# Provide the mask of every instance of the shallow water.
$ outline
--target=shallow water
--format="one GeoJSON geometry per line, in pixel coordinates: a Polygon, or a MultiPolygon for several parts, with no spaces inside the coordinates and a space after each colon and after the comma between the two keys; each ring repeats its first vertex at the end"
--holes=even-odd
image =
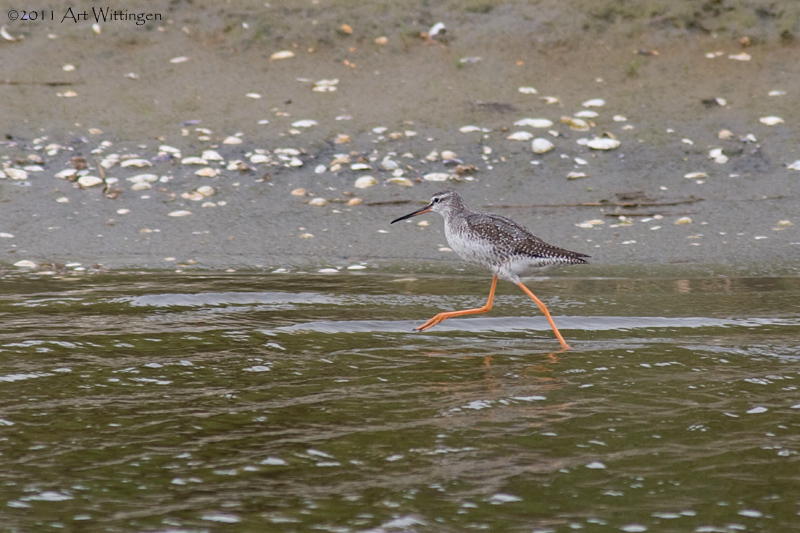
{"type": "Polygon", "coordinates": [[[148,273],[59,279],[17,275],[0,281],[0,519],[8,531],[80,530],[85,531],[573,531],[677,532],[790,531],[800,529],[799,461],[800,445],[800,278],[611,279],[566,277],[528,283],[548,306],[573,351],[557,353],[558,343],[533,303],[513,285],[501,282],[491,314],[450,320],[422,334],[410,331],[439,311],[483,305],[490,279],[466,274],[455,279],[429,276],[260,274],[201,275],[148,273]]]}

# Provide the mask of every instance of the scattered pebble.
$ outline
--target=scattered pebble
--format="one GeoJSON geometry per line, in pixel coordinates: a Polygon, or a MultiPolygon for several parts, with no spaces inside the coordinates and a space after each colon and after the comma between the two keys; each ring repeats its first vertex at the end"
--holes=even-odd
{"type": "Polygon", "coordinates": [[[190,211],[186,210],[177,210],[169,213],[168,216],[173,217],[183,217],[188,216],[192,214],[190,211]]]}
{"type": "Polygon", "coordinates": [[[751,61],[751,57],[748,53],[744,52],[740,52],[742,53],[728,55],[728,58],[733,60],[742,61],[751,61]]]}
{"type": "Polygon", "coordinates": [[[685,216],[677,219],[675,222],[676,225],[683,225],[690,224],[693,222],[691,218],[687,216],[685,216]]]}
{"type": "Polygon", "coordinates": [[[295,196],[305,196],[306,194],[306,189],[302,188],[297,188],[293,190],[289,193],[295,196]]]}
{"type": "Polygon", "coordinates": [[[799,170],[800,172],[800,160],[796,160],[796,161],[788,165],[787,166],[788,169],[795,170],[799,170]]]}
{"type": "Polygon", "coordinates": [[[528,86],[522,86],[524,87],[519,87],[519,92],[525,94],[537,94],[537,92],[535,88],[528,86]]]}
{"type": "Polygon", "coordinates": [[[34,262],[29,260],[22,260],[15,263],[14,262],[14,266],[21,268],[36,268],[37,266],[38,265],[34,262]]]}
{"type": "Polygon", "coordinates": [[[325,206],[328,204],[328,200],[324,199],[326,198],[316,197],[318,198],[314,198],[308,202],[310,204],[308,205],[316,206],[320,207],[325,206]]]}

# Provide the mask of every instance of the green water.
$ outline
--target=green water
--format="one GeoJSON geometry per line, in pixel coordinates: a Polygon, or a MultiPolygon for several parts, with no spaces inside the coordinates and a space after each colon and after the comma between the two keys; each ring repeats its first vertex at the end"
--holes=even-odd
{"type": "Polygon", "coordinates": [[[611,279],[566,277],[528,284],[548,305],[561,331],[575,349],[564,354],[537,309],[515,286],[501,281],[491,314],[447,321],[423,334],[410,331],[439,311],[483,305],[490,279],[468,274],[449,278],[353,274],[149,274],[66,277],[12,275],[0,280],[0,517],[3,531],[320,531],[453,532],[474,531],[777,532],[800,529],[800,278],[611,279]]]}

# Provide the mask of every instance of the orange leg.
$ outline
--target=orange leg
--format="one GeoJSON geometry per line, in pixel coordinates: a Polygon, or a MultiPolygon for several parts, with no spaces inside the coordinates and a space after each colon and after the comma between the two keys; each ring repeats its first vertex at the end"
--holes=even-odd
{"type": "Polygon", "coordinates": [[[544,303],[540,300],[524,285],[521,282],[517,284],[537,305],[546,317],[556,336],[560,342],[563,350],[572,349],[564,340],[552,319],[550,314],[544,303]]]}
{"type": "Polygon", "coordinates": [[[491,310],[497,282],[498,278],[494,275],[489,296],[486,304],[479,308],[470,309],[458,311],[440,313],[435,316],[422,325],[414,329],[414,331],[424,331],[449,318],[472,314],[478,314],[485,313],[491,310]]]}

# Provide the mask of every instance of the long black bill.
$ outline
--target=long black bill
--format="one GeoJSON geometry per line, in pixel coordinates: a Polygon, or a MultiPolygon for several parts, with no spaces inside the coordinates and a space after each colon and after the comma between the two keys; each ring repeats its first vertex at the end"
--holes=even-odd
{"type": "Polygon", "coordinates": [[[425,207],[413,212],[398,218],[392,221],[391,224],[400,221],[416,216],[429,212],[432,208],[433,204],[431,203],[425,207]]]}

